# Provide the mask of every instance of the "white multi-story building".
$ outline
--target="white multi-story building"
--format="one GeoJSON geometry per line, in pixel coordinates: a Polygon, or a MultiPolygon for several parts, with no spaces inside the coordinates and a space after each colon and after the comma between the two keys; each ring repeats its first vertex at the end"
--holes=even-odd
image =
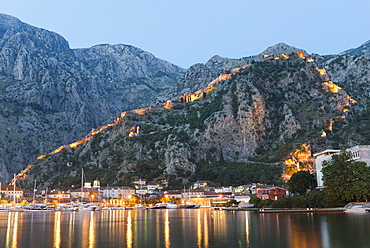
{"type": "Polygon", "coordinates": [[[218,193],[233,193],[233,187],[231,186],[227,186],[229,187],[219,187],[215,188],[215,192],[218,193]]]}
{"type": "Polygon", "coordinates": [[[122,198],[128,199],[132,196],[135,195],[135,189],[134,189],[130,187],[109,187],[102,189],[101,187],[100,191],[102,192],[102,196],[105,198],[124,199],[122,198]]]}
{"type": "Polygon", "coordinates": [[[7,198],[12,199],[14,198],[19,199],[23,197],[23,192],[22,190],[18,188],[13,185],[6,185],[8,184],[2,185],[0,182],[0,199],[3,198],[7,198]]]}
{"type": "MultiPolygon", "coordinates": [[[[334,149],[330,149],[317,153],[313,155],[315,159],[316,167],[317,183],[318,188],[323,188],[324,184],[322,177],[323,175],[321,169],[322,171],[322,165],[324,161],[329,160],[331,159],[332,155],[341,153],[340,152],[340,150],[334,149]]],[[[351,152],[353,159],[357,160],[358,161],[366,162],[368,167],[370,164],[370,145],[359,145],[347,149],[347,151],[351,152]]]]}

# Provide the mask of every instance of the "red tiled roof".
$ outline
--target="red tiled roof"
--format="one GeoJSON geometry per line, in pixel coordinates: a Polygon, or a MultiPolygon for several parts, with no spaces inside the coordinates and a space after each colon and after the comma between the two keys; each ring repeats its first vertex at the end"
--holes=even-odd
{"type": "MultiPolygon", "coordinates": [[[[14,190],[14,186],[13,185],[9,185],[5,184],[7,185],[1,185],[1,191],[5,191],[9,190],[7,191],[12,191],[14,190]]],[[[15,186],[15,190],[18,191],[22,191],[20,188],[16,187],[15,186]]]]}

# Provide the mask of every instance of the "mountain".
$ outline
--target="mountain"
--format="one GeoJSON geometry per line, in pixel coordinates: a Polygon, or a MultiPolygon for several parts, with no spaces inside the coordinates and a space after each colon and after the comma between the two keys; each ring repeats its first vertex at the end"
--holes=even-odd
{"type": "Polygon", "coordinates": [[[71,49],[67,41],[61,36],[55,33],[26,24],[11,16],[0,14],[0,168],[0,181],[8,181],[13,173],[21,170],[24,165],[35,160],[38,155],[49,152],[52,148],[81,138],[92,129],[111,121],[123,111],[146,106],[151,104],[160,92],[170,89],[184,75],[185,70],[168,62],[157,58],[151,54],[133,46],[125,45],[98,45],[90,48],[80,49],[71,49]]]}
{"type": "Polygon", "coordinates": [[[366,42],[360,46],[359,47],[347,50],[339,54],[342,55],[362,55],[370,53],[370,41],[368,41],[366,42]]]}
{"type": "MultiPolygon", "coordinates": [[[[165,105],[159,105],[143,110],[124,113],[116,122],[95,135],[89,135],[87,139],[81,141],[78,147],[67,146],[52,154],[48,154],[37,162],[29,174],[41,183],[52,187],[60,183],[65,187],[79,184],[81,168],[84,168],[86,175],[90,180],[99,179],[105,184],[129,184],[135,175],[151,180],[165,179],[185,182],[192,178],[202,179],[198,175],[206,177],[212,174],[225,173],[236,181],[241,175],[240,170],[257,165],[267,173],[274,170],[275,176],[267,180],[260,176],[261,181],[277,182],[284,167],[288,167],[288,161],[283,166],[283,160],[289,155],[300,163],[301,169],[312,169],[312,160],[308,151],[323,149],[330,146],[337,145],[338,139],[333,127],[349,114],[354,101],[348,93],[332,82],[324,69],[300,52],[296,52],[288,55],[270,56],[242,67],[227,71],[211,82],[204,88],[193,94],[186,94],[165,105]],[[221,168],[222,172],[214,172],[215,168],[221,168]],[[219,167],[220,163],[226,168],[219,167]]],[[[197,67],[205,68],[202,64],[197,67]]]]}
{"type": "MultiPolygon", "coordinates": [[[[270,47],[258,55],[235,59],[214,56],[204,64],[196,64],[185,70],[162,60],[157,59],[151,54],[134,47],[125,45],[100,45],[84,49],[70,49],[67,42],[57,34],[30,26],[8,16],[2,16],[0,48],[0,138],[0,167],[2,180],[9,180],[12,174],[30,163],[34,166],[29,172],[29,179],[35,179],[44,186],[65,188],[79,184],[81,169],[85,170],[88,180],[100,179],[103,184],[129,185],[134,176],[158,181],[168,179],[171,186],[181,187],[190,180],[207,179],[222,185],[255,182],[281,184],[280,176],[287,179],[299,169],[314,172],[312,153],[329,148],[349,147],[358,144],[368,144],[370,140],[369,104],[370,58],[365,45],[341,54],[328,56],[315,54],[310,55],[306,51],[281,43],[270,47]]],[[[22,171],[18,178],[25,177],[22,171]]]]}
{"type": "Polygon", "coordinates": [[[199,63],[192,66],[188,69],[185,75],[181,80],[177,82],[176,86],[169,92],[164,92],[158,96],[157,102],[163,102],[169,98],[167,97],[174,99],[181,95],[186,94],[192,93],[202,88],[207,86],[207,84],[220,75],[224,73],[228,70],[246,65],[256,61],[261,61],[264,55],[273,55],[290,54],[296,52],[301,52],[307,54],[305,50],[296,48],[288,45],[284,43],[279,43],[275,45],[270,47],[269,47],[259,54],[254,56],[245,57],[240,59],[236,59],[224,58],[216,55],[209,59],[205,64],[199,63]]]}
{"type": "Polygon", "coordinates": [[[260,58],[264,56],[265,55],[273,55],[290,54],[296,52],[301,52],[305,54],[307,54],[307,52],[305,50],[296,48],[288,45],[284,43],[278,43],[265,49],[262,53],[258,54],[256,57],[260,58]]]}

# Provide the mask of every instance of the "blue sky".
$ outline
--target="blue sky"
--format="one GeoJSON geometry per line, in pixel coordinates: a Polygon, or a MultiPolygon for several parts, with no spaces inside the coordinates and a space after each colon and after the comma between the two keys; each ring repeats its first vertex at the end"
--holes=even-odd
{"type": "Polygon", "coordinates": [[[39,0],[0,0],[0,12],[12,15],[29,24],[59,33],[69,41],[71,48],[84,48],[103,43],[116,44],[120,43],[133,45],[151,53],[160,58],[186,68],[196,63],[204,63],[214,55],[231,58],[238,58],[258,54],[268,47],[280,42],[304,49],[309,53],[328,54],[338,53],[360,45],[370,39],[370,0],[345,1],[341,0],[311,0],[307,1],[299,0],[265,0],[261,1],[243,0],[158,0],[154,1],[126,0],[65,0],[61,1],[39,0]]]}

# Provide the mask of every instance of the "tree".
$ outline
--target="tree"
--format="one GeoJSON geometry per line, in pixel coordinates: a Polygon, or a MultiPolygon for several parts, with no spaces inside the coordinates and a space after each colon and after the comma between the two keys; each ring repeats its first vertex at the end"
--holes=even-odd
{"type": "Polygon", "coordinates": [[[331,160],[324,161],[322,170],[323,176],[324,186],[326,186],[325,190],[328,196],[334,199],[347,202],[352,201],[362,201],[367,200],[369,196],[370,182],[370,171],[369,167],[367,167],[365,162],[360,162],[356,161],[352,158],[351,153],[343,150],[337,155],[333,155],[331,160]]]}
{"type": "Polygon", "coordinates": [[[308,190],[314,188],[315,184],[315,177],[308,171],[298,171],[297,173],[293,174],[287,184],[288,190],[292,193],[296,193],[300,195],[305,195],[307,191],[308,190]]]}

